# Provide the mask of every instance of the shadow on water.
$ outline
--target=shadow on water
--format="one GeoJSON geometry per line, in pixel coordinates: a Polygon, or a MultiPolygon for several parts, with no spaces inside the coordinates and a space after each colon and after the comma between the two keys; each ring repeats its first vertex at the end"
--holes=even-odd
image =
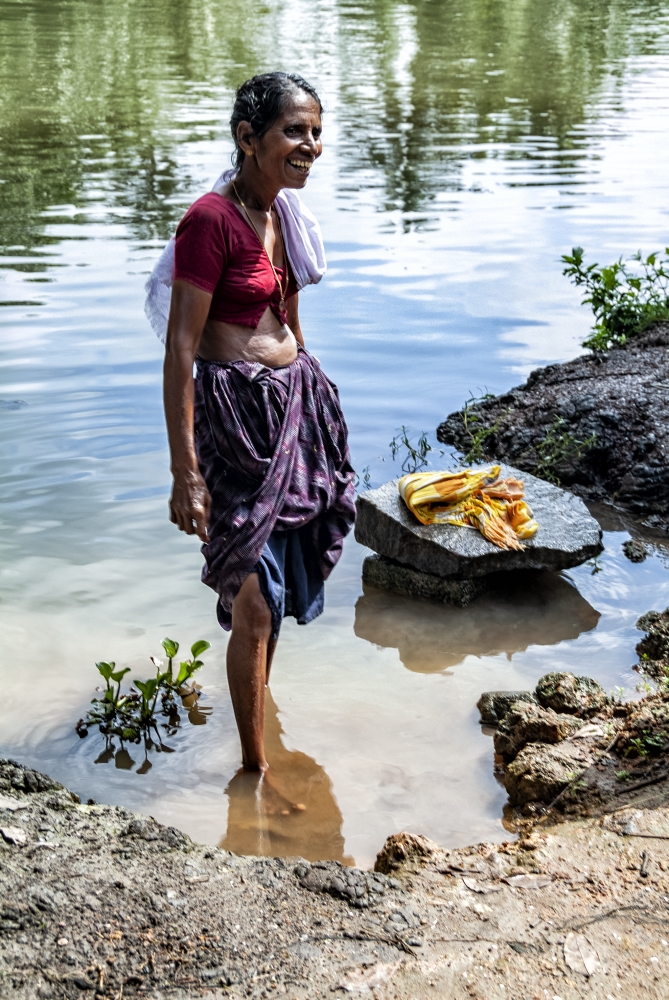
{"type": "Polygon", "coordinates": [[[553,645],[576,637],[595,628],[601,616],[565,578],[556,573],[512,572],[497,575],[489,591],[467,608],[458,608],[403,596],[363,584],[364,594],[357,602],[354,629],[357,636],[382,647],[397,648],[402,662],[408,670],[423,673],[441,672],[462,662],[468,655],[487,656],[505,652],[509,658],[533,645],[553,645]]]}
{"type": "Polygon", "coordinates": [[[255,774],[239,770],[226,787],[229,804],[227,833],[218,846],[238,854],[266,856],[300,856],[309,860],[330,859],[353,865],[354,859],[344,854],[344,838],[341,831],[343,817],[333,795],[330,779],[322,767],[312,758],[302,752],[287,750],[282,740],[283,732],[278,716],[278,708],[269,689],[266,693],[265,747],[270,770],[268,776],[262,779],[255,774]]]}

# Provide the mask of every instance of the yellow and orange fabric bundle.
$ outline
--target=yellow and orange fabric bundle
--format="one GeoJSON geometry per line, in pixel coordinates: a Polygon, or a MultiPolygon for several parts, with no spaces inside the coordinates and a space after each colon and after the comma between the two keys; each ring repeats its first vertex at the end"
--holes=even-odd
{"type": "Polygon", "coordinates": [[[475,471],[468,469],[451,472],[417,473],[406,475],[399,480],[399,492],[408,507],[423,525],[446,523],[461,526],[470,526],[479,530],[484,537],[502,549],[524,550],[521,540],[532,537],[539,527],[524,499],[524,483],[512,477],[500,478],[501,466],[495,465],[475,471]]]}

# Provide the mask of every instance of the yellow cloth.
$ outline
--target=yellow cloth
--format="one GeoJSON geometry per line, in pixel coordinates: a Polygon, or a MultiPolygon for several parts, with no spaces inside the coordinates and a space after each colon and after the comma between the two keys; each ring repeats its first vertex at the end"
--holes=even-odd
{"type": "Polygon", "coordinates": [[[468,469],[452,472],[414,473],[402,477],[399,482],[399,491],[406,504],[422,524],[448,523],[459,526],[468,525],[477,529],[491,542],[503,549],[524,549],[519,539],[526,539],[535,534],[539,527],[524,499],[524,484],[512,477],[500,479],[500,465],[494,465],[474,471],[468,469]]]}

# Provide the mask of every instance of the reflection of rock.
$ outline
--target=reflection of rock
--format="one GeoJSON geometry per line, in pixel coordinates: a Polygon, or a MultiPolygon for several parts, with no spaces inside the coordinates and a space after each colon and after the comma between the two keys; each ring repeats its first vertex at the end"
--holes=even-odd
{"type": "Polygon", "coordinates": [[[408,669],[424,673],[437,672],[458,664],[468,655],[490,655],[519,652],[533,644],[548,645],[575,638],[596,626],[600,616],[568,581],[557,574],[533,572],[501,574],[492,578],[488,592],[468,608],[459,608],[429,603],[367,586],[356,604],[355,635],[379,646],[397,648],[402,661],[408,669]]]}
{"type": "Polygon", "coordinates": [[[344,855],[344,839],[341,832],[342,816],[333,795],[330,780],[321,766],[303,752],[286,750],[282,740],[283,731],[278,718],[278,709],[268,689],[266,696],[265,747],[270,768],[267,778],[259,781],[258,775],[240,770],[231,780],[226,790],[229,800],[227,833],[219,846],[237,854],[268,856],[300,856],[310,860],[338,860],[353,865],[353,859],[344,855]]]}
{"type": "Polygon", "coordinates": [[[476,530],[447,524],[421,525],[400,497],[396,481],[388,482],[378,489],[361,493],[357,500],[356,539],[383,556],[425,573],[462,579],[486,576],[494,572],[521,569],[560,570],[578,565],[602,552],[601,530],[596,520],[591,516],[582,500],[552,484],[508,466],[502,466],[501,476],[515,476],[524,481],[526,498],[539,524],[539,531],[524,543],[524,550],[502,550],[476,530]]]}

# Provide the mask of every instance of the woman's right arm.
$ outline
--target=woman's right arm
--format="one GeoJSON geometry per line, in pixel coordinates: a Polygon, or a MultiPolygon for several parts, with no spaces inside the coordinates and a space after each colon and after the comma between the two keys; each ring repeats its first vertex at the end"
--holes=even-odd
{"type": "Polygon", "coordinates": [[[203,542],[209,541],[208,528],[211,499],[208,489],[199,471],[194,442],[194,393],[193,364],[208,316],[212,295],[183,280],[175,280],[172,288],[170,313],[167,332],[164,368],[164,403],[171,459],[173,486],[170,502],[170,518],[184,533],[197,534],[203,542]]]}

